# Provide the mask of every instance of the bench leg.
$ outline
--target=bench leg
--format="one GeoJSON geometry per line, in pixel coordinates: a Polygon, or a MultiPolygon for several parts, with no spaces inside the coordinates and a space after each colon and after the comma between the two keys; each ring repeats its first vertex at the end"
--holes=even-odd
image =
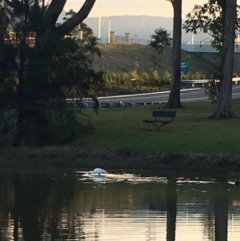
{"type": "Polygon", "coordinates": [[[160,131],[161,127],[162,127],[167,124],[169,123],[162,123],[162,124],[158,126],[158,131],[160,131]]]}
{"type": "Polygon", "coordinates": [[[159,132],[161,128],[161,127],[169,123],[163,123],[159,125],[158,125],[155,123],[150,123],[152,124],[156,127],[159,132]]]}

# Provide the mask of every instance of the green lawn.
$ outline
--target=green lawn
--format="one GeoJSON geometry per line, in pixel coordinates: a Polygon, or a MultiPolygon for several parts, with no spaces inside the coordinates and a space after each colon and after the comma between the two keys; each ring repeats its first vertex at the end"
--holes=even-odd
{"type": "Polygon", "coordinates": [[[98,116],[91,110],[86,111],[91,118],[94,130],[90,135],[86,135],[83,139],[75,144],[91,148],[104,149],[117,149],[136,150],[159,151],[182,152],[221,153],[240,153],[239,143],[240,137],[240,100],[233,100],[233,109],[238,117],[230,120],[212,120],[207,118],[212,114],[215,109],[215,105],[207,102],[191,103],[183,103],[184,108],[177,110],[177,116],[171,124],[164,126],[158,133],[153,125],[144,123],[142,120],[151,118],[151,113],[154,108],[162,109],[164,105],[144,106],[138,106],[125,108],[111,109],[101,109],[98,116]]]}

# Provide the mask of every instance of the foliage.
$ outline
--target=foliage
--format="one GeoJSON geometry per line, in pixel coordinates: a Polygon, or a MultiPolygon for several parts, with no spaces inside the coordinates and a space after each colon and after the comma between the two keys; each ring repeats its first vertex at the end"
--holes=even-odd
{"type": "MultiPolygon", "coordinates": [[[[154,71],[151,73],[146,73],[138,74],[134,71],[130,72],[118,73],[108,71],[104,74],[103,79],[105,88],[100,91],[100,95],[111,95],[128,94],[148,92],[156,91],[169,90],[171,82],[171,73],[168,71],[164,71],[160,73],[158,71],[154,71]]],[[[188,80],[196,79],[211,78],[211,75],[205,75],[199,72],[190,72],[186,74],[182,74],[182,79],[190,79],[188,80]]]]}
{"type": "Polygon", "coordinates": [[[159,28],[155,30],[155,34],[151,35],[150,40],[151,38],[149,45],[151,47],[156,51],[156,55],[153,55],[152,58],[153,63],[156,65],[161,59],[160,55],[162,55],[164,49],[165,49],[171,46],[172,42],[172,38],[170,37],[170,33],[166,32],[168,31],[162,28],[159,28]]]}
{"type": "Polygon", "coordinates": [[[212,103],[216,103],[218,98],[220,88],[218,87],[220,87],[219,82],[216,81],[216,79],[211,79],[209,82],[209,84],[205,86],[205,92],[209,99],[212,103]]]}
{"type": "Polygon", "coordinates": [[[15,137],[16,129],[16,119],[14,115],[13,111],[9,110],[10,111],[2,110],[1,108],[0,113],[0,145],[11,145],[15,137]]]}
{"type": "Polygon", "coordinates": [[[170,38],[170,33],[166,32],[168,31],[162,28],[159,28],[155,30],[155,34],[151,35],[151,39],[149,45],[156,50],[157,54],[162,54],[163,51],[165,47],[167,47],[171,46],[172,40],[171,36],[170,38]]]}
{"type": "Polygon", "coordinates": [[[65,98],[82,98],[87,96],[91,93],[96,92],[102,85],[102,72],[95,72],[91,67],[94,54],[98,53],[98,50],[94,41],[86,43],[69,38],[65,38],[57,41],[50,39],[43,39],[38,42],[31,57],[31,61],[28,67],[27,84],[29,93],[27,95],[28,98],[43,100],[47,100],[54,99],[58,101],[65,101],[65,98]]]}
{"type": "MultiPolygon", "coordinates": [[[[64,5],[63,1],[52,0],[49,5],[45,5],[45,1],[8,1],[4,9],[11,15],[11,25],[16,37],[14,45],[9,44],[9,49],[12,51],[7,51],[8,45],[3,45],[3,54],[0,59],[0,64],[4,69],[1,74],[0,89],[1,106],[3,113],[8,113],[10,109],[14,109],[14,119],[16,124],[14,136],[15,136],[14,144],[19,145],[38,145],[51,144],[51,140],[57,144],[61,144],[72,140],[78,136],[80,132],[79,125],[75,113],[70,113],[66,107],[66,99],[67,97],[80,99],[96,93],[102,84],[102,72],[96,72],[92,69],[93,55],[101,55],[97,47],[97,39],[89,33],[88,38],[79,41],[74,38],[68,37],[72,29],[76,27],[87,15],[94,3],[91,1],[84,5],[82,9],[74,16],[74,22],[71,18],[61,25],[56,25],[57,19],[64,5]],[[34,42],[29,43],[29,37],[31,34],[34,38],[34,42]],[[61,128],[65,132],[60,132],[61,128]]],[[[87,31],[92,33],[91,29],[83,25],[87,31]]]]}
{"type": "MultiPolygon", "coordinates": [[[[224,5],[223,1],[209,0],[207,1],[209,2],[202,5],[195,5],[192,11],[186,15],[187,20],[185,22],[183,27],[186,31],[187,32],[191,32],[195,34],[197,34],[198,31],[209,34],[211,38],[211,42],[212,46],[220,52],[222,50],[223,38],[224,13],[224,9],[222,8],[224,5]]],[[[239,31],[240,15],[239,17],[238,15],[236,22],[236,35],[239,31]]],[[[237,9],[239,13],[240,6],[237,6],[237,9]]]]}
{"type": "MultiPolygon", "coordinates": [[[[93,31],[92,29],[87,26],[88,25],[83,22],[80,23],[80,24],[71,31],[69,35],[76,38],[80,37],[80,31],[82,31],[82,40],[87,41],[91,40],[91,38],[94,38],[93,31]]],[[[76,12],[72,9],[65,13],[65,17],[62,19],[66,21],[67,20],[71,17],[75,16],[76,14],[76,12]]]]}
{"type": "Polygon", "coordinates": [[[75,113],[70,113],[66,108],[66,98],[82,98],[96,92],[101,86],[102,73],[91,70],[92,59],[92,55],[97,52],[96,43],[92,42],[86,44],[82,41],[77,41],[71,38],[67,38],[58,40],[46,39],[39,40],[31,54],[31,60],[27,67],[28,69],[25,81],[24,101],[25,111],[24,117],[25,123],[20,127],[24,133],[24,145],[40,145],[53,143],[58,144],[62,144],[70,141],[79,136],[79,123],[77,123],[75,113]]]}
{"type": "MultiPolygon", "coordinates": [[[[70,142],[79,138],[81,138],[82,126],[82,124],[78,122],[76,115],[73,111],[67,110],[63,108],[55,108],[57,109],[52,109],[47,113],[48,125],[47,129],[45,134],[47,138],[45,143],[49,144],[53,143],[57,145],[66,144],[64,143],[70,142]]],[[[88,128],[90,127],[85,127],[88,128]]]]}
{"type": "Polygon", "coordinates": [[[3,42],[4,36],[6,33],[7,28],[10,20],[8,15],[5,9],[1,3],[0,4],[0,44],[4,43],[3,42]]]}

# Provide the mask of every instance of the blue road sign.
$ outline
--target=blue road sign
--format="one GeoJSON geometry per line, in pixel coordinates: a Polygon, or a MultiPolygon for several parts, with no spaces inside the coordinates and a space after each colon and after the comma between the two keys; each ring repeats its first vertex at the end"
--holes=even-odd
{"type": "Polygon", "coordinates": [[[188,73],[189,69],[188,68],[188,64],[186,63],[181,63],[181,73],[185,74],[188,73]]]}

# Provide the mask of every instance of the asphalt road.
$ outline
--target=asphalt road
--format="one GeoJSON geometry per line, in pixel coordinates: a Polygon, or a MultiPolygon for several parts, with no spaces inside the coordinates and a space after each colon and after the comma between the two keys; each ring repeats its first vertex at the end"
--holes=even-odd
{"type": "MultiPolygon", "coordinates": [[[[122,101],[126,103],[142,103],[159,102],[163,103],[168,101],[169,93],[169,91],[165,91],[163,92],[159,92],[142,94],[126,95],[103,97],[98,98],[100,103],[116,103],[122,101]]],[[[206,101],[209,99],[208,98],[205,93],[205,88],[192,88],[190,89],[182,89],[181,92],[181,101],[206,101]]],[[[235,84],[237,85],[233,85],[233,91],[232,98],[235,99],[240,98],[240,84],[235,84]]]]}

